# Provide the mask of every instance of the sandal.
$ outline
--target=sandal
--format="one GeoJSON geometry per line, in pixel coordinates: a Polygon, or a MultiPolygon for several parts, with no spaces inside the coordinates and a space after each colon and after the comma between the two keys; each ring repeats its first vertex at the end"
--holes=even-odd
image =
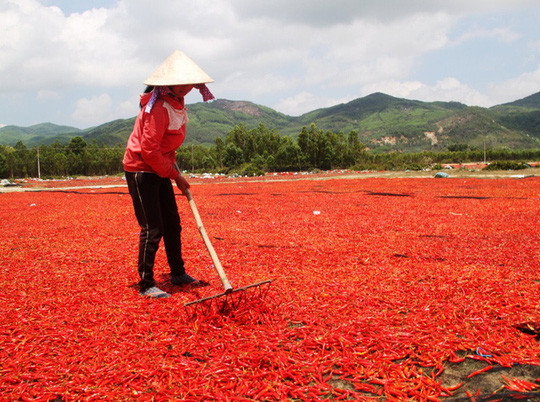
{"type": "Polygon", "coordinates": [[[171,283],[174,285],[186,285],[201,286],[205,284],[205,282],[196,279],[185,273],[184,274],[176,276],[171,276],[171,283]]]}
{"type": "Polygon", "coordinates": [[[167,298],[171,297],[171,295],[154,286],[140,292],[141,297],[142,296],[147,297],[155,299],[163,298],[167,298]]]}

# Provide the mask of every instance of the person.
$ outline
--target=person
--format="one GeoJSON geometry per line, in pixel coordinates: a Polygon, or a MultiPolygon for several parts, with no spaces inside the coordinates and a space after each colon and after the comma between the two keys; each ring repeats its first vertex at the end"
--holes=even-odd
{"type": "Polygon", "coordinates": [[[182,256],[181,233],[182,229],[171,179],[184,195],[190,185],[175,167],[176,151],[185,139],[187,116],[183,98],[194,88],[198,88],[205,102],[214,98],[205,84],[214,81],[182,51],[176,50],[143,82],[147,87],[140,99],[140,110],[127,143],[123,159],[124,171],[136,218],[140,228],[138,256],[139,291],[141,296],[153,298],[168,298],[170,294],[159,289],[156,285],[154,277],[154,261],[162,238],[173,285],[197,284],[202,283],[186,273],[182,256]]]}

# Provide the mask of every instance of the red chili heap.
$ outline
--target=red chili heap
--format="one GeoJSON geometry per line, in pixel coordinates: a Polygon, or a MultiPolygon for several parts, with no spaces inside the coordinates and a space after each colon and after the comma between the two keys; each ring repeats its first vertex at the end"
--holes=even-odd
{"type": "Polygon", "coordinates": [[[132,258],[138,235],[126,188],[86,189],[0,194],[0,220],[2,224],[1,263],[0,395],[7,400],[84,400],[89,399],[140,400],[295,400],[391,398],[436,399],[494,392],[470,382],[489,374],[500,378],[500,392],[537,392],[540,384],[536,378],[521,378],[513,373],[493,373],[495,368],[540,367],[540,343],[534,334],[522,332],[515,325],[540,322],[539,227],[538,210],[540,179],[339,179],[325,180],[243,181],[224,184],[191,181],[203,221],[234,287],[268,278],[276,278],[266,299],[250,301],[226,316],[212,311],[191,321],[184,314],[183,303],[217,293],[221,287],[183,197],[178,199],[184,229],[186,266],[198,277],[210,281],[210,287],[191,289],[168,286],[166,256],[158,253],[156,264],[156,282],[174,297],[161,301],[141,299],[135,286],[138,280],[132,258]],[[447,376],[448,368],[465,367],[466,362],[481,363],[462,372],[460,378],[447,376]]]}

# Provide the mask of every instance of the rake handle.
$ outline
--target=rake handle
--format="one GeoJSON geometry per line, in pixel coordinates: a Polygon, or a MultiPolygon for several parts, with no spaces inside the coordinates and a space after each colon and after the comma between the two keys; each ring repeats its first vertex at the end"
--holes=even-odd
{"type": "Polygon", "coordinates": [[[222,283],[225,293],[230,293],[233,289],[229,282],[224,270],[210,240],[207,234],[196,206],[191,193],[189,189],[185,189],[185,194],[191,209],[197,225],[199,231],[203,240],[212,260],[215,269],[222,283]]]}

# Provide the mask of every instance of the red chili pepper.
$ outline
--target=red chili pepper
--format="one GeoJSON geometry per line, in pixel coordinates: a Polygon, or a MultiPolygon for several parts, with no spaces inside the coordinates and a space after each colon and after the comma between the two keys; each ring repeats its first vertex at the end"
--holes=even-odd
{"type": "Polygon", "coordinates": [[[437,365],[436,372],[435,369],[432,373],[433,378],[438,377],[444,371],[444,367],[442,363],[438,363],[437,365]]]}
{"type": "Polygon", "coordinates": [[[452,356],[449,358],[449,362],[454,363],[459,363],[464,361],[465,359],[465,357],[460,358],[456,355],[454,351],[452,351],[450,355],[452,356]]]}
{"type": "Polygon", "coordinates": [[[468,375],[467,378],[470,378],[474,376],[482,373],[492,369],[494,367],[490,365],[487,366],[481,369],[475,371],[468,375]]]}
{"type": "Polygon", "coordinates": [[[539,388],[539,386],[529,381],[521,379],[517,379],[517,382],[529,391],[539,388]]]}
{"type": "Polygon", "coordinates": [[[453,386],[445,388],[448,389],[446,390],[453,391],[459,388],[463,385],[463,381],[461,381],[461,382],[453,386]]]}
{"type": "MultiPolygon", "coordinates": [[[[169,284],[166,254],[156,255],[155,278],[173,297],[162,303],[141,299],[137,291],[137,275],[132,247],[137,244],[138,233],[129,198],[125,187],[117,189],[124,194],[106,194],[110,190],[0,194],[0,222],[10,222],[2,227],[1,254],[10,274],[1,284],[0,309],[3,313],[0,337],[0,393],[13,400],[66,399],[251,400],[258,394],[269,400],[326,398],[361,399],[367,394],[384,399],[441,399],[455,387],[444,388],[437,380],[444,364],[463,361],[458,351],[486,348],[493,357],[475,359],[492,365],[537,364],[540,344],[512,328],[514,318],[536,310],[535,285],[529,280],[538,268],[534,266],[538,236],[531,202],[537,198],[538,177],[524,181],[461,179],[445,183],[414,179],[356,179],[234,183],[220,177],[211,185],[195,182],[207,227],[221,238],[215,245],[234,284],[243,285],[271,276],[277,278],[265,301],[249,301],[235,312],[218,313],[215,308],[199,313],[194,321],[186,321],[182,305],[199,293],[202,298],[220,291],[209,270],[204,246],[193,240],[199,236],[183,203],[179,202],[187,266],[192,274],[210,280],[211,286],[195,290],[177,289],[169,284]],[[433,369],[428,376],[419,366],[433,369]],[[313,210],[321,211],[314,220],[313,210]]],[[[506,386],[523,392],[540,383],[513,378],[506,386]]]]}
{"type": "Polygon", "coordinates": [[[507,388],[515,391],[526,392],[531,391],[539,387],[538,385],[532,382],[526,380],[520,379],[514,377],[510,379],[502,375],[501,376],[505,381],[507,384],[504,386],[507,388]]]}

